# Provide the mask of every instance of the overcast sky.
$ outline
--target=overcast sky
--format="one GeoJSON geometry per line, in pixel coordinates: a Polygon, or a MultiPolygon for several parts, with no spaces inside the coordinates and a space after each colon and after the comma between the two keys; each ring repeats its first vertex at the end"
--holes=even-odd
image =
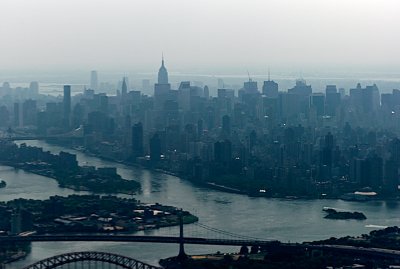
{"type": "Polygon", "coordinates": [[[159,65],[162,50],[170,68],[181,69],[209,68],[213,69],[241,66],[248,69],[270,66],[292,67],[323,66],[355,66],[400,67],[400,0],[187,0],[0,0],[0,70],[34,69],[49,70],[70,68],[87,69],[139,69],[148,70],[159,65]]]}

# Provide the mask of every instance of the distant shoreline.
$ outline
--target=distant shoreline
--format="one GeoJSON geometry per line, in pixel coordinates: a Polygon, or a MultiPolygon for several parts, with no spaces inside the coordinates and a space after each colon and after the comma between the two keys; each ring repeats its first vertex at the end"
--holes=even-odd
{"type": "MultiPolygon", "coordinates": [[[[145,166],[141,164],[132,162],[124,161],[102,156],[101,154],[91,153],[88,151],[81,150],[64,144],[53,141],[41,140],[47,143],[77,151],[89,156],[98,158],[102,160],[125,165],[130,167],[134,167],[167,175],[171,175],[179,178],[199,186],[228,193],[233,193],[243,195],[250,197],[278,198],[280,199],[303,200],[340,200],[354,202],[384,201],[400,201],[400,197],[388,198],[385,199],[381,197],[368,198],[364,199],[343,199],[339,197],[343,195],[332,197],[299,196],[295,195],[275,195],[269,196],[262,193],[250,193],[246,191],[233,187],[215,183],[211,180],[206,182],[198,182],[190,179],[184,176],[164,169],[145,166]]],[[[126,194],[125,192],[120,194],[126,194]]]]}

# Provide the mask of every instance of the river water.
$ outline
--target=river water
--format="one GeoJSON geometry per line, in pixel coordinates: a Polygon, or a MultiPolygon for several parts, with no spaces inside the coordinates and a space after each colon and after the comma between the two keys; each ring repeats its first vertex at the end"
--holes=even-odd
{"type": "MultiPolygon", "coordinates": [[[[41,147],[54,153],[58,153],[63,150],[76,154],[80,165],[93,165],[98,167],[115,166],[119,174],[126,179],[134,179],[142,183],[142,193],[133,196],[139,201],[151,203],[158,202],[163,204],[175,206],[189,211],[198,216],[200,222],[209,226],[234,233],[266,239],[275,239],[287,242],[299,242],[351,235],[357,235],[370,232],[373,226],[400,226],[400,203],[391,201],[353,202],[338,200],[300,200],[253,198],[242,195],[223,192],[201,188],[177,177],[134,167],[102,160],[96,157],[90,156],[78,151],[49,144],[43,141],[21,141],[33,146],[41,147]],[[367,220],[362,221],[354,220],[325,220],[322,208],[326,206],[351,211],[361,211],[367,216],[367,220]]],[[[178,245],[139,243],[64,242],[44,243],[32,243],[32,251],[26,259],[10,264],[6,268],[21,268],[38,260],[58,254],[75,251],[90,250],[111,252],[129,256],[142,261],[156,265],[159,259],[176,255],[178,251],[178,245]]],[[[7,182],[7,187],[0,190],[0,200],[9,200],[21,197],[37,199],[45,199],[53,195],[67,195],[75,193],[86,193],[59,188],[55,180],[29,173],[6,166],[0,166],[0,177],[7,182]]],[[[239,248],[216,246],[200,246],[188,245],[185,250],[190,254],[208,253],[218,251],[235,251],[239,248]]],[[[215,234],[206,233],[194,225],[185,225],[185,232],[191,236],[219,237],[215,234]]],[[[177,226],[144,232],[150,235],[178,235],[177,226]]]]}

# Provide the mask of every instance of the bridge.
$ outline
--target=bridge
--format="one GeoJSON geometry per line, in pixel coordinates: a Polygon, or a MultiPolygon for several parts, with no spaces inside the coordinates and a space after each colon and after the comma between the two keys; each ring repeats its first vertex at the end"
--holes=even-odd
{"type": "Polygon", "coordinates": [[[22,141],[29,140],[46,140],[50,141],[63,140],[82,140],[83,138],[84,137],[72,136],[55,136],[57,135],[49,136],[38,136],[30,135],[27,135],[23,136],[7,137],[3,137],[0,139],[8,141],[19,141],[24,140],[22,141]]]}
{"type": "Polygon", "coordinates": [[[19,236],[0,236],[0,244],[5,243],[32,242],[57,242],[69,241],[102,242],[132,242],[155,243],[178,244],[182,243],[186,244],[205,245],[246,246],[270,246],[278,243],[278,241],[272,240],[260,240],[228,239],[203,238],[193,237],[185,237],[182,239],[181,237],[165,236],[149,236],[127,235],[74,235],[61,234],[57,235],[41,235],[19,236]]]}
{"type": "MultiPolygon", "coordinates": [[[[178,257],[182,257],[186,256],[183,248],[183,244],[212,245],[237,246],[256,246],[268,249],[280,248],[293,249],[302,249],[308,251],[317,250],[325,252],[329,252],[354,255],[379,259],[387,259],[400,261],[400,251],[396,250],[376,248],[368,248],[343,245],[320,245],[289,243],[283,243],[273,240],[236,239],[220,239],[210,238],[188,237],[156,236],[119,235],[118,235],[32,235],[28,236],[0,236],[0,244],[8,243],[29,242],[79,241],[106,242],[134,242],[153,243],[180,244],[180,249],[178,257]]],[[[58,259],[72,259],[70,256],[66,257],[62,256],[70,254],[62,254],[64,255],[54,256],[58,259]]],[[[82,260],[90,260],[91,255],[85,254],[86,256],[80,256],[82,260]]],[[[53,267],[26,267],[29,268],[55,268],[53,267]]],[[[155,267],[137,267],[140,268],[157,268],[155,267]]],[[[92,257],[100,257],[100,253],[92,257]]],[[[82,255],[83,252],[76,252],[82,255]]],[[[87,252],[91,254],[96,252],[87,252]]],[[[123,267],[126,268],[134,268],[132,267],[123,267]]],[[[53,263],[49,262],[49,266],[53,263]]],[[[102,257],[105,257],[103,252],[102,257]]],[[[107,262],[105,259],[103,262],[107,262]]]]}
{"type": "Polygon", "coordinates": [[[0,132],[0,139],[5,140],[11,141],[26,140],[82,140],[84,136],[83,127],[84,126],[81,126],[69,132],[65,133],[50,135],[37,135],[32,133],[28,133],[15,130],[14,130],[10,128],[5,132],[0,132]]]}
{"type": "Polygon", "coordinates": [[[86,261],[91,262],[91,261],[104,263],[111,264],[124,268],[129,269],[160,269],[160,267],[153,266],[136,260],[125,256],[114,254],[102,252],[73,252],[59,255],[48,258],[37,262],[22,269],[50,269],[60,267],[64,265],[68,265],[73,263],[82,262],[82,263],[86,261]]]}
{"type": "MultiPolygon", "coordinates": [[[[179,236],[152,236],[130,235],[106,234],[70,234],[18,235],[0,236],[0,244],[28,242],[56,242],[79,241],[86,242],[90,241],[95,242],[133,242],[152,243],[179,244],[179,251],[178,258],[183,259],[187,258],[184,249],[184,244],[208,245],[260,247],[266,250],[285,249],[288,251],[302,250],[311,252],[316,251],[338,254],[350,255],[369,258],[392,260],[400,263],[400,251],[396,250],[376,248],[367,248],[343,245],[321,245],[290,243],[284,243],[274,240],[267,240],[244,235],[241,235],[218,229],[200,223],[196,223],[192,226],[214,233],[214,237],[191,237],[183,236],[183,220],[181,215],[179,215],[179,236]],[[223,237],[215,238],[215,233],[223,237]]],[[[140,268],[147,269],[158,268],[121,255],[101,252],[75,252],[55,256],[48,258],[26,267],[26,269],[34,269],[55,268],[67,264],[88,261],[96,261],[115,265],[124,268],[140,268]]]]}

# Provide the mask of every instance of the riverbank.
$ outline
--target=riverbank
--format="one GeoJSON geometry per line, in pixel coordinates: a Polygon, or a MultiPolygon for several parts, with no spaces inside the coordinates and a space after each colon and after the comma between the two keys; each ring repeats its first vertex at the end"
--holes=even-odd
{"type": "MultiPolygon", "coordinates": [[[[18,199],[0,203],[0,223],[1,235],[18,234],[22,236],[34,234],[47,234],[104,233],[111,234],[134,233],[147,230],[156,230],[160,228],[178,226],[182,217],[183,224],[190,224],[198,221],[198,218],[189,212],[170,206],[157,203],[151,204],[142,203],[132,198],[120,198],[115,196],[85,195],[72,195],[65,197],[53,196],[46,200],[18,199]]],[[[10,263],[25,258],[30,252],[30,243],[23,243],[19,244],[0,245],[0,263],[10,263]]]]}
{"type": "MultiPolygon", "coordinates": [[[[298,242],[320,240],[327,238],[368,233],[377,226],[391,226],[398,225],[398,215],[400,203],[396,202],[375,201],[361,203],[330,199],[321,199],[271,198],[267,199],[211,190],[192,183],[187,180],[151,170],[114,163],[90,156],[77,151],[49,144],[43,141],[19,141],[32,146],[40,147],[55,154],[64,150],[77,155],[78,163],[83,166],[110,167],[115,165],[118,173],[124,178],[135,178],[141,183],[142,191],[133,197],[144,203],[151,203],[156,201],[162,204],[169,205],[188,210],[198,217],[203,224],[222,230],[258,238],[274,239],[284,242],[298,242]],[[320,210],[324,207],[330,207],[348,211],[359,211],[368,216],[368,220],[364,222],[353,220],[329,220],[322,218],[325,214],[320,210]]],[[[137,259],[154,265],[158,264],[159,259],[176,255],[178,251],[177,244],[165,245],[143,243],[127,244],[84,242],[45,242],[47,243],[32,243],[32,252],[23,260],[12,264],[12,268],[22,268],[43,258],[67,252],[72,252],[82,248],[99,251],[130,255],[137,259]]],[[[21,170],[17,171],[9,167],[0,167],[0,177],[7,181],[7,188],[0,190],[2,200],[12,200],[20,197],[44,200],[53,195],[67,196],[75,192],[68,189],[58,187],[55,180],[27,173],[21,170]]],[[[232,252],[238,251],[238,247],[188,245],[184,247],[188,254],[214,253],[218,251],[232,252]]],[[[166,236],[179,234],[178,226],[165,228],[139,231],[138,235],[166,236]]],[[[191,225],[185,226],[185,236],[204,236],[196,226],[191,225]]],[[[208,232],[207,236],[215,237],[208,232]]],[[[118,197],[127,197],[125,194],[118,197]]]]}
{"type": "Polygon", "coordinates": [[[318,199],[327,200],[325,199],[333,200],[340,199],[346,201],[364,202],[377,201],[400,201],[400,196],[393,197],[385,197],[378,195],[373,196],[369,195],[363,195],[358,190],[351,193],[342,193],[334,195],[328,195],[324,193],[309,195],[294,195],[283,193],[271,192],[271,190],[267,188],[259,188],[248,190],[247,187],[239,186],[239,187],[234,184],[230,184],[226,182],[219,183],[219,179],[213,179],[211,178],[206,181],[201,181],[192,179],[184,174],[168,170],[167,167],[160,168],[131,161],[121,160],[117,160],[110,157],[88,151],[88,150],[82,147],[75,147],[54,141],[48,141],[48,143],[78,151],[103,160],[117,163],[132,167],[144,169],[178,177],[182,179],[186,180],[199,187],[212,189],[224,192],[245,195],[251,197],[277,198],[281,199],[300,200],[309,200],[318,199]]]}
{"type": "MultiPolygon", "coordinates": [[[[22,251],[24,250],[20,250],[16,251],[11,251],[1,252],[0,250],[0,268],[2,268],[1,265],[4,264],[4,265],[12,263],[23,259],[26,258],[29,253],[30,252],[22,251]]],[[[7,247],[9,246],[4,246],[7,247]]]]}
{"type": "Polygon", "coordinates": [[[54,179],[58,182],[59,186],[79,191],[90,191],[96,193],[116,193],[132,195],[140,191],[140,184],[133,180],[127,180],[118,175],[114,167],[108,167],[98,168],[91,166],[79,166],[76,159],[76,155],[62,152],[57,155],[46,152],[41,148],[27,146],[25,145],[18,146],[10,142],[2,141],[0,151],[0,164],[2,164],[54,179]]]}

